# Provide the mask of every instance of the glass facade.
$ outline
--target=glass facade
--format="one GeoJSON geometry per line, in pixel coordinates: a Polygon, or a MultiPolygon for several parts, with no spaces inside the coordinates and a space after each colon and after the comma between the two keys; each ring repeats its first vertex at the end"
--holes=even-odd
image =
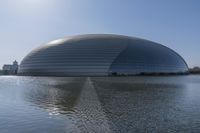
{"type": "Polygon", "coordinates": [[[62,39],[51,42],[41,47],[34,50],[24,58],[20,65],[18,73],[19,75],[38,76],[105,76],[115,74],[126,74],[130,75],[146,73],[184,73],[188,71],[187,65],[183,59],[176,53],[170,49],[166,47],[156,43],[149,41],[141,39],[117,35],[81,35],[62,39]]]}

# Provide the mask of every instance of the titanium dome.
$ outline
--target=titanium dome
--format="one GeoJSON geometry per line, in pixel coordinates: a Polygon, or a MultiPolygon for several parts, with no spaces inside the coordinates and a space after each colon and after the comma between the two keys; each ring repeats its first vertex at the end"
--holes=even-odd
{"type": "Polygon", "coordinates": [[[120,35],[100,34],[93,34],[89,35],[81,35],[69,37],[62,39],[56,40],[48,43],[34,50],[25,57],[21,63],[19,68],[18,75],[35,76],[97,76],[120,75],[127,75],[150,74],[183,74],[188,72],[188,67],[186,63],[181,56],[172,50],[160,44],[150,41],[142,39],[124,36],[120,35]]]}

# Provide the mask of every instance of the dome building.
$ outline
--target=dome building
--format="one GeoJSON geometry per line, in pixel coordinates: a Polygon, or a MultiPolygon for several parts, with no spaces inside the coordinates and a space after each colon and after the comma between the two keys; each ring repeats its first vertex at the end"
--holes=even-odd
{"type": "Polygon", "coordinates": [[[183,74],[188,72],[188,67],[186,63],[182,57],[178,54],[172,50],[160,44],[147,40],[119,35],[103,34],[92,34],[90,35],[81,35],[68,37],[50,42],[34,50],[25,57],[19,66],[18,75],[31,76],[99,76],[122,75],[161,74],[183,74]]]}

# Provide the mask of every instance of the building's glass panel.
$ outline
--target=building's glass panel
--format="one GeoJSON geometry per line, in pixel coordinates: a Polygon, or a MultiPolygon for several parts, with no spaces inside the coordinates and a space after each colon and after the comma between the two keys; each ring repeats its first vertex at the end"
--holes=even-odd
{"type": "Polygon", "coordinates": [[[110,68],[110,73],[129,74],[151,73],[178,73],[185,72],[188,70],[187,65],[181,57],[176,53],[168,48],[161,45],[149,41],[143,40],[134,40],[129,43],[129,44],[127,48],[119,54],[119,55],[112,64],[110,68]]]}

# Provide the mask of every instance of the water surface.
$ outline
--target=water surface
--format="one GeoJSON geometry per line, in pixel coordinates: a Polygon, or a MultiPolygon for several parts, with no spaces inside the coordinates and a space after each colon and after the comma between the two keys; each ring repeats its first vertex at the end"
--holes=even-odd
{"type": "Polygon", "coordinates": [[[53,133],[57,132],[62,133],[74,132],[72,133],[87,132],[101,132],[105,133],[110,132],[122,133],[143,132],[200,132],[200,76],[191,75],[189,76],[168,76],[156,77],[146,76],[140,77],[91,77],[87,78],[81,77],[69,77],[65,78],[53,77],[30,77],[0,76],[0,133],[53,133]]]}

